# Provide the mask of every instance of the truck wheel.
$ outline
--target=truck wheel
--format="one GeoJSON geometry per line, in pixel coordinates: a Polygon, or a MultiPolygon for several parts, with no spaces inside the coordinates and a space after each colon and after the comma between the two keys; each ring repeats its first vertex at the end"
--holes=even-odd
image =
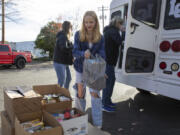
{"type": "Polygon", "coordinates": [[[150,94],[150,92],[143,89],[137,88],[136,89],[142,94],[150,94]]]}
{"type": "Polygon", "coordinates": [[[25,60],[23,58],[19,58],[21,59],[18,59],[16,63],[16,67],[19,69],[23,69],[25,66],[25,60]]]}

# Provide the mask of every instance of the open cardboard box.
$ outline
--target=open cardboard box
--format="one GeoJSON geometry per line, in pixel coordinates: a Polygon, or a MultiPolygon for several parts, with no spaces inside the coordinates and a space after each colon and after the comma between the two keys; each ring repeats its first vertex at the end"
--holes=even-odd
{"type": "Polygon", "coordinates": [[[59,124],[54,118],[53,116],[48,113],[44,111],[43,112],[39,111],[40,112],[35,112],[22,114],[17,116],[15,120],[15,135],[63,135],[63,131],[61,126],[59,124]],[[44,130],[37,132],[32,133],[25,131],[25,130],[21,124],[22,123],[34,120],[37,120],[35,119],[39,119],[44,122],[46,126],[51,126],[52,128],[44,130]]]}
{"type": "MultiPolygon", "coordinates": [[[[62,126],[64,135],[87,135],[88,133],[88,114],[86,114],[75,108],[72,108],[80,114],[82,115],[80,116],[75,118],[67,119],[69,120],[64,120],[58,123],[62,126]]],[[[50,115],[51,114],[54,117],[52,114],[55,113],[63,113],[64,109],[63,111],[61,108],[58,110],[54,110],[48,111],[50,115]]]]}
{"type": "Polygon", "coordinates": [[[15,127],[14,126],[10,120],[8,116],[6,111],[2,111],[1,114],[1,132],[2,130],[1,135],[15,135],[15,127]]]}
{"type": "Polygon", "coordinates": [[[63,101],[55,103],[43,104],[43,110],[49,111],[53,110],[57,110],[60,106],[61,108],[61,109],[65,110],[66,109],[71,109],[72,107],[72,99],[70,95],[70,94],[69,90],[61,87],[57,84],[52,84],[48,85],[37,85],[33,86],[33,89],[34,91],[42,96],[50,94],[63,94],[65,96],[70,98],[71,100],[71,101],[63,101]]]}
{"type": "Polygon", "coordinates": [[[15,115],[17,115],[30,112],[38,111],[42,110],[41,102],[42,98],[42,96],[36,93],[32,90],[26,91],[26,92],[15,88],[15,89],[8,88],[4,88],[4,107],[7,112],[9,117],[12,122],[13,126],[14,125],[15,119],[15,115]]]}

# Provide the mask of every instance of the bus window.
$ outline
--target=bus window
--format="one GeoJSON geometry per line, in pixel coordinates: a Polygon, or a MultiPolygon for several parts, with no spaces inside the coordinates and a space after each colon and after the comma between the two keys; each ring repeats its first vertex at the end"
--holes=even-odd
{"type": "Polygon", "coordinates": [[[167,0],[166,9],[165,17],[164,28],[168,30],[169,29],[180,29],[180,0],[167,0]]]}
{"type": "Polygon", "coordinates": [[[127,19],[128,5],[125,5],[121,7],[120,8],[119,10],[112,13],[111,18],[111,19],[115,16],[119,16],[124,20],[125,24],[127,19]]]}
{"type": "Polygon", "coordinates": [[[111,16],[111,19],[116,16],[120,16],[121,18],[122,12],[120,10],[119,11],[113,12],[111,16]]]}
{"type": "Polygon", "coordinates": [[[132,12],[131,12],[133,17],[139,21],[144,23],[149,26],[156,28],[158,28],[159,24],[159,18],[160,12],[161,0],[133,0],[132,8],[132,12]]]}

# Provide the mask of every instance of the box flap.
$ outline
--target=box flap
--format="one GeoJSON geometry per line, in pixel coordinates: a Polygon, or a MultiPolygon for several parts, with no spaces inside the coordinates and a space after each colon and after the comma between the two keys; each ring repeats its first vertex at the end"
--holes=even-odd
{"type": "Polygon", "coordinates": [[[38,119],[42,120],[42,111],[40,111],[36,112],[27,113],[16,115],[16,117],[20,122],[20,123],[29,121],[33,120],[38,119]]]}
{"type": "Polygon", "coordinates": [[[65,111],[67,109],[73,109],[78,112],[78,113],[82,115],[86,115],[86,113],[85,113],[80,110],[76,108],[55,108],[57,109],[47,111],[47,112],[52,113],[61,113],[65,111]]]}
{"type": "Polygon", "coordinates": [[[44,118],[43,116],[44,122],[47,122],[45,123],[54,127],[60,126],[59,125],[59,123],[52,115],[45,111],[43,111],[44,118]]]}
{"type": "MultiPolygon", "coordinates": [[[[72,109],[76,110],[79,114],[80,112],[81,116],[73,118],[67,119],[69,120],[64,120],[58,123],[63,127],[64,135],[68,135],[73,134],[73,135],[78,134],[84,134],[84,135],[88,133],[88,115],[75,108],[72,109]]],[[[57,111],[53,113],[61,113],[65,110],[55,110],[57,111]]],[[[50,111],[49,113],[55,118],[50,111]]]]}
{"type": "Polygon", "coordinates": [[[16,88],[17,88],[19,93],[24,96],[24,91],[20,86],[16,86],[16,88]]]}
{"type": "Polygon", "coordinates": [[[1,114],[1,131],[2,135],[15,135],[15,128],[11,121],[10,120],[8,116],[6,111],[2,111],[1,114]]]}
{"type": "Polygon", "coordinates": [[[41,97],[41,95],[37,93],[36,93],[32,90],[28,90],[30,91],[24,92],[25,97],[27,98],[40,97],[41,97]]]}
{"type": "Polygon", "coordinates": [[[57,86],[56,88],[59,92],[60,90],[62,94],[63,92],[64,96],[66,96],[71,98],[71,96],[69,90],[65,88],[63,88],[58,85],[57,86]]]}
{"type": "Polygon", "coordinates": [[[63,95],[71,98],[69,91],[70,90],[61,87],[57,84],[51,84],[49,85],[37,85],[33,86],[33,90],[37,93],[43,96],[43,95],[54,94],[62,93],[63,95]]]}
{"type": "Polygon", "coordinates": [[[6,91],[5,91],[9,98],[10,97],[12,99],[16,98],[20,98],[24,96],[22,95],[17,91],[19,90],[8,90],[6,91]]]}
{"type": "Polygon", "coordinates": [[[25,97],[26,98],[41,97],[41,95],[35,92],[33,91],[35,90],[28,90],[24,91],[22,88],[18,87],[16,87],[21,89],[14,89],[8,88],[4,88],[4,92],[6,93],[8,97],[12,99],[25,97]]]}
{"type": "Polygon", "coordinates": [[[34,112],[32,113],[28,113],[17,116],[15,122],[15,131],[17,135],[63,135],[63,132],[62,128],[56,120],[51,116],[48,113],[44,112],[34,112]],[[39,119],[44,121],[43,122],[49,126],[53,127],[52,128],[40,131],[41,132],[30,133],[25,131],[23,127],[22,127],[20,123],[25,122],[27,122],[33,120],[38,119],[41,118],[39,119]]]}
{"type": "Polygon", "coordinates": [[[6,91],[5,91],[9,98],[13,99],[18,98],[23,98],[21,97],[27,98],[40,97],[41,97],[41,95],[37,93],[36,93],[32,90],[26,92],[25,91],[23,95],[18,91],[20,90],[8,90],[6,91]]]}
{"type": "Polygon", "coordinates": [[[43,109],[47,111],[48,112],[55,113],[57,109],[58,110],[62,110],[71,109],[72,107],[72,101],[63,101],[65,102],[61,102],[50,104],[45,104],[43,107],[43,109]]]}

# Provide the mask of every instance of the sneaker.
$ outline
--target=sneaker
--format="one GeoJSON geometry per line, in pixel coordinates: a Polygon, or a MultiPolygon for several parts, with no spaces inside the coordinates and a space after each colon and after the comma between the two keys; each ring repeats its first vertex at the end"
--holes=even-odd
{"type": "Polygon", "coordinates": [[[115,112],[115,108],[113,108],[109,106],[103,106],[102,109],[102,111],[107,112],[115,112]]]}
{"type": "Polygon", "coordinates": [[[109,103],[111,104],[107,105],[113,108],[117,107],[115,106],[117,105],[113,103],[109,103]]]}

